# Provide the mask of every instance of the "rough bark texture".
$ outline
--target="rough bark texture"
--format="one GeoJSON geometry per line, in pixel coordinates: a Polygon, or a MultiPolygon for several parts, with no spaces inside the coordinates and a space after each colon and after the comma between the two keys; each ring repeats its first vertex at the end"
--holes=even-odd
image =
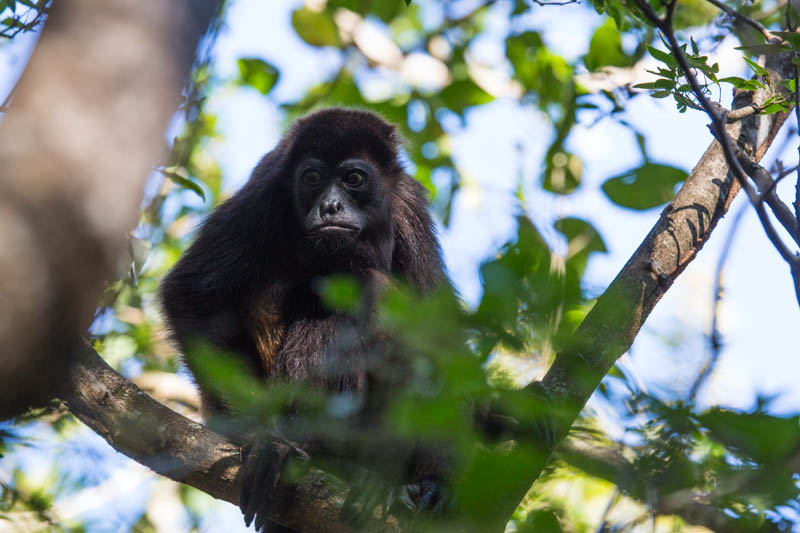
{"type": "MultiPolygon", "coordinates": [[[[740,186],[730,174],[720,143],[713,141],[676,196],[662,212],[659,219],[636,251],[599,299],[573,336],[570,344],[559,352],[541,384],[551,394],[555,404],[562,408],[557,423],[558,442],[566,436],[569,427],[613,364],[630,346],[653,308],[700,250],[728,209],[740,186]]],[[[762,159],[790,112],[762,116],[756,115],[727,125],[728,134],[755,162],[762,159]]],[[[760,105],[777,91],[782,91],[780,81],[794,78],[790,55],[769,55],[765,66],[770,73],[769,88],[752,93],[741,92],[735,95],[733,109],[739,109],[755,104],[760,105]]],[[[529,486],[518,487],[502,497],[502,523],[509,518],[529,486]]],[[[529,473],[530,484],[538,477],[543,463],[529,473]]]]}
{"type": "MultiPolygon", "coordinates": [[[[112,447],[160,474],[203,491],[216,498],[237,504],[239,492],[238,472],[241,465],[241,449],[218,434],[158,403],[107,365],[95,352],[85,348],[73,363],[61,394],[71,412],[93,430],[107,440],[112,447]]],[[[301,531],[344,532],[353,531],[339,521],[338,514],[347,492],[347,485],[337,478],[318,470],[312,470],[297,487],[294,506],[270,517],[274,521],[301,531]]],[[[392,517],[387,522],[376,520],[360,531],[390,532],[402,530],[392,517]]],[[[278,440],[273,443],[278,448],[287,446],[278,440]]]]}
{"type": "Polygon", "coordinates": [[[0,339],[0,417],[12,416],[28,405],[46,400],[63,374],[89,323],[106,279],[112,279],[139,214],[143,183],[164,148],[163,131],[180,103],[180,90],[188,79],[197,44],[217,12],[219,1],[57,0],[54,4],[34,55],[20,83],[0,129],[0,339]]]}

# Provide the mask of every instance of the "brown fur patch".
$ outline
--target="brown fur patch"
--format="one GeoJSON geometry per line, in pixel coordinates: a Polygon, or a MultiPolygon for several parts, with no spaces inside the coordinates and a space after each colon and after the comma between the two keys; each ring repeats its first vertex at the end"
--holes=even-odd
{"type": "Polygon", "coordinates": [[[281,307],[283,300],[283,290],[279,284],[273,284],[264,291],[253,307],[249,317],[250,323],[250,328],[263,370],[268,377],[271,373],[275,358],[282,345],[286,328],[281,311],[281,307]]]}

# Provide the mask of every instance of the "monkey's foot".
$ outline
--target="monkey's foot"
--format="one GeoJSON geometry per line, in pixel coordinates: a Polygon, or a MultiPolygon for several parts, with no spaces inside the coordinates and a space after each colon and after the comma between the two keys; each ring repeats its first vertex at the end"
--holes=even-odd
{"type": "Polygon", "coordinates": [[[277,510],[285,508],[290,502],[293,484],[303,474],[309,459],[308,454],[289,443],[276,446],[273,442],[273,436],[269,435],[255,441],[246,451],[246,456],[242,467],[239,506],[244,516],[245,525],[249,526],[255,520],[255,529],[260,532],[270,516],[277,510]]]}

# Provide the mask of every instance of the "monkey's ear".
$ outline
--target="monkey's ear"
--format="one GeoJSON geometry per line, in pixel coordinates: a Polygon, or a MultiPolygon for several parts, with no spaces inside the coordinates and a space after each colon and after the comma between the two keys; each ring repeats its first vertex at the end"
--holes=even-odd
{"type": "Polygon", "coordinates": [[[440,245],[436,236],[436,228],[428,210],[427,191],[418,181],[406,174],[402,174],[393,193],[392,214],[395,238],[392,262],[393,273],[401,279],[405,279],[425,294],[447,282],[440,245]]]}

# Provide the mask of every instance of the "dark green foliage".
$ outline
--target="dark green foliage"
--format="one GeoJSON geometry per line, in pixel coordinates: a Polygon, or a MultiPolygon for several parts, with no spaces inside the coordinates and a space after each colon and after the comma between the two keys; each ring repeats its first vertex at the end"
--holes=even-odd
{"type": "Polygon", "coordinates": [[[236,61],[239,68],[240,78],[240,84],[250,86],[254,88],[264,95],[268,94],[278,81],[279,77],[279,71],[272,65],[258,58],[241,58],[236,61]]]}
{"type": "Polygon", "coordinates": [[[684,181],[688,175],[685,171],[668,165],[646,162],[642,166],[632,169],[625,173],[608,179],[602,184],[602,190],[612,202],[623,207],[640,210],[650,209],[666,203],[674,197],[676,186],[684,181]]]}

